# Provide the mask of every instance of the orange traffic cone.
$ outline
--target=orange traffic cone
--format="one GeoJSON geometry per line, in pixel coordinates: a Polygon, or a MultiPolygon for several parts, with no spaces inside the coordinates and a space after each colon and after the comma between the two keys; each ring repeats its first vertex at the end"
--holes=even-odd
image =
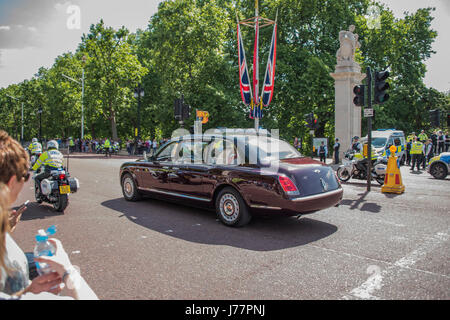
{"type": "Polygon", "coordinates": [[[381,188],[382,193],[395,193],[399,194],[404,193],[405,187],[402,183],[401,173],[399,168],[397,164],[397,157],[395,156],[396,148],[395,146],[391,146],[389,150],[391,151],[391,155],[388,160],[387,170],[386,171],[384,184],[381,188]]]}

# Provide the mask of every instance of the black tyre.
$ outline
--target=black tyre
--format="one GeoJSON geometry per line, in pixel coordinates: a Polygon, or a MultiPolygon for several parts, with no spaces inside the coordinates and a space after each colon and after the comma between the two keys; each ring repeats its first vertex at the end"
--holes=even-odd
{"type": "Polygon", "coordinates": [[[128,173],[123,176],[121,184],[122,186],[122,190],[124,198],[128,201],[137,201],[141,199],[142,197],[138,190],[135,182],[131,174],[128,173]]]}
{"type": "Polygon", "coordinates": [[[227,187],[220,191],[216,198],[215,207],[216,205],[216,213],[221,222],[228,226],[241,227],[249,223],[252,217],[243,199],[239,193],[234,189],[230,187],[227,187]]]}
{"type": "Polygon", "coordinates": [[[53,204],[54,209],[59,212],[63,212],[67,207],[69,202],[67,194],[58,194],[58,201],[54,203],[53,204]]]}
{"type": "Polygon", "coordinates": [[[341,167],[337,169],[337,175],[340,181],[344,182],[348,181],[351,177],[351,175],[347,168],[341,167]]]}
{"type": "Polygon", "coordinates": [[[380,175],[376,177],[375,180],[381,185],[385,184],[384,183],[385,175],[380,175]]]}
{"type": "Polygon", "coordinates": [[[36,202],[40,204],[41,203],[44,201],[41,199],[38,185],[35,182],[35,198],[36,202]]]}
{"type": "Polygon", "coordinates": [[[448,169],[447,168],[444,164],[440,163],[433,163],[430,168],[430,172],[433,177],[437,179],[445,179],[448,173],[448,169]]]}

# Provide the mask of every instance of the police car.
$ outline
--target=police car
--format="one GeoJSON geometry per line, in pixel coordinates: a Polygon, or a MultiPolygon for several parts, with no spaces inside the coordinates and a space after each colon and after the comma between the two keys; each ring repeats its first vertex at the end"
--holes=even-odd
{"type": "Polygon", "coordinates": [[[442,153],[438,156],[431,158],[427,170],[434,178],[439,179],[445,179],[447,176],[449,172],[450,166],[450,152],[444,152],[446,153],[442,153]]]}
{"type": "MultiPolygon", "coordinates": [[[[372,145],[379,156],[387,157],[390,153],[388,148],[392,145],[397,146],[397,150],[396,155],[400,161],[400,165],[404,165],[406,158],[406,141],[405,136],[403,131],[394,129],[379,129],[372,132],[372,145]]],[[[362,143],[367,142],[368,137],[366,136],[362,139],[362,143]]]]}

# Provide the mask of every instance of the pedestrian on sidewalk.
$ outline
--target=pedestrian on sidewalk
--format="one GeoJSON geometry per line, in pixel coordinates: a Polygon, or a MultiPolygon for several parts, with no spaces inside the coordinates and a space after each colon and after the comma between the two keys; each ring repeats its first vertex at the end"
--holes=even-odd
{"type": "Polygon", "coordinates": [[[323,141],[322,141],[320,146],[319,147],[319,151],[318,149],[319,153],[320,161],[326,163],[327,151],[327,150],[326,146],[325,146],[323,141]]]}
{"type": "Polygon", "coordinates": [[[339,152],[340,146],[339,139],[337,138],[335,139],[334,150],[334,156],[335,164],[339,164],[339,152]]]}

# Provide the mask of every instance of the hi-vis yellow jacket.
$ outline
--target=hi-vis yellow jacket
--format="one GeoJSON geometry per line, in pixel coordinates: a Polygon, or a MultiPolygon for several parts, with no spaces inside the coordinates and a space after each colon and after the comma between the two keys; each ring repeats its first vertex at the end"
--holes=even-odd
{"type": "Polygon", "coordinates": [[[37,153],[42,152],[42,147],[41,143],[37,142],[33,142],[28,146],[28,150],[29,150],[31,154],[33,154],[37,153]]]}
{"type": "Polygon", "coordinates": [[[411,146],[410,154],[422,154],[424,147],[423,143],[419,141],[415,141],[417,142],[413,142],[411,146]]]}
{"type": "Polygon", "coordinates": [[[36,171],[41,165],[50,167],[55,168],[59,168],[63,167],[63,154],[57,150],[53,149],[43,152],[32,168],[32,170],[36,171]]]}

